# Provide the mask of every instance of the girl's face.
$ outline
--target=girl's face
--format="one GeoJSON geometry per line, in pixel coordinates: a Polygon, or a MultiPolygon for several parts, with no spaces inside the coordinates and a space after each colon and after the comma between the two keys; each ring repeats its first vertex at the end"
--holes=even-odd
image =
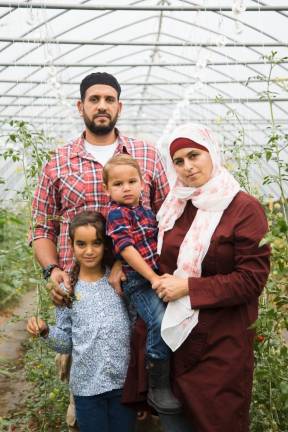
{"type": "Polygon", "coordinates": [[[97,238],[97,233],[96,228],[90,225],[84,225],[76,228],[74,234],[73,249],[76,260],[78,261],[80,265],[81,271],[85,270],[89,271],[94,270],[100,270],[102,267],[102,262],[104,254],[104,245],[103,241],[97,238]]]}
{"type": "Polygon", "coordinates": [[[173,156],[173,165],[178,177],[182,183],[186,186],[191,187],[198,187],[204,185],[211,177],[212,172],[213,168],[212,161],[209,152],[195,148],[183,148],[176,151],[173,156]]]}

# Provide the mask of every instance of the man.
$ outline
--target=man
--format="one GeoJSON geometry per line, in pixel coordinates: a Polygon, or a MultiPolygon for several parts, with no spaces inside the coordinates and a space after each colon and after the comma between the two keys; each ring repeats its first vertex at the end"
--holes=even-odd
{"type": "MultiPolygon", "coordinates": [[[[85,124],[85,129],[82,135],[65,146],[58,149],[55,154],[45,166],[34,196],[33,205],[33,224],[31,238],[36,257],[42,267],[45,278],[50,278],[57,286],[61,281],[69,288],[69,277],[67,272],[71,269],[72,261],[72,253],[68,239],[68,224],[76,214],[84,210],[92,210],[99,211],[106,217],[108,198],[103,188],[102,173],[103,166],[113,154],[127,153],[138,160],[144,178],[143,205],[152,208],[155,212],[159,209],[169,189],[167,180],[161,158],[155,148],[147,143],[120,135],[115,126],[123,105],[119,100],[121,89],[119,84],[115,77],[107,73],[96,72],[86,76],[81,83],[80,88],[81,99],[76,104],[85,124]]],[[[57,304],[62,302],[61,296],[54,291],[53,299],[57,304]]]]}
{"type": "MultiPolygon", "coordinates": [[[[115,126],[123,105],[119,100],[121,88],[115,77],[107,73],[96,72],[86,76],[80,84],[80,93],[81,99],[77,103],[78,110],[85,123],[85,129],[82,135],[68,144],[58,149],[44,168],[33,201],[33,217],[31,233],[31,239],[36,257],[42,267],[45,279],[50,278],[54,285],[52,295],[54,303],[61,304],[66,301],[59,286],[62,281],[69,291],[70,286],[68,273],[72,266],[72,251],[69,244],[68,235],[68,225],[75,215],[84,210],[91,210],[100,211],[105,217],[107,212],[108,197],[103,189],[102,170],[103,166],[113,155],[121,153],[128,153],[137,160],[143,173],[144,187],[142,198],[142,204],[157,212],[169,190],[168,183],[160,156],[154,147],[142,141],[120,135],[115,126]]],[[[120,290],[120,283],[121,267],[116,265],[112,273],[112,278],[116,289],[120,290]]]]}

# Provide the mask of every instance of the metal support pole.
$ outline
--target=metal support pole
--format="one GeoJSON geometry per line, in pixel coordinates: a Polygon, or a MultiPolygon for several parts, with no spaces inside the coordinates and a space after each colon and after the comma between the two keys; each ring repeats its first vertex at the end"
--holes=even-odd
{"type": "MultiPolygon", "coordinates": [[[[267,102],[267,99],[251,98],[238,98],[219,98],[187,99],[190,104],[223,103],[260,103],[267,102]]],[[[152,104],[162,104],[174,102],[179,102],[183,100],[183,98],[151,98],[145,97],[147,98],[120,98],[125,104],[142,105],[151,103],[152,104]]],[[[1,97],[9,98],[28,99],[57,100],[61,99],[55,96],[45,95],[31,95],[1,94],[0,100],[1,102],[1,97]]],[[[278,97],[273,99],[273,102],[288,102],[288,98],[282,98],[278,97]]],[[[63,98],[66,100],[78,100],[77,97],[68,96],[63,98]]],[[[13,105],[13,106],[24,106],[20,102],[13,105]]],[[[12,106],[12,105],[8,104],[3,105],[6,106],[12,106]]],[[[29,105],[33,107],[33,104],[29,105]]],[[[44,108],[45,104],[42,105],[44,108]]]]}
{"type": "MultiPolygon", "coordinates": [[[[219,44],[213,43],[205,43],[185,42],[187,41],[179,42],[152,42],[118,41],[108,41],[86,40],[74,40],[48,39],[34,38],[30,39],[26,38],[16,38],[0,37],[0,42],[15,43],[40,44],[84,45],[103,46],[148,46],[181,47],[219,47],[219,44]]],[[[280,42],[256,43],[251,42],[245,43],[233,43],[229,42],[224,44],[225,47],[263,47],[263,45],[266,47],[288,47],[288,43],[284,42],[280,42]]]]}
{"type": "MultiPolygon", "coordinates": [[[[177,81],[147,82],[121,82],[121,86],[143,86],[141,85],[156,86],[189,86],[194,84],[198,81],[192,80],[190,81],[183,81],[175,82],[177,81]]],[[[262,79],[258,79],[240,80],[221,80],[201,81],[201,83],[205,85],[222,84],[246,84],[247,82],[252,83],[267,82],[267,78],[263,77],[262,79]]],[[[20,79],[22,80],[8,79],[1,79],[1,83],[20,84],[35,84],[40,85],[47,84],[47,79],[39,80],[29,80],[20,79]]],[[[61,85],[72,85],[79,86],[80,81],[57,81],[61,85]]],[[[288,81],[288,78],[274,78],[269,81],[279,83],[288,81]]]]}
{"type": "MultiPolygon", "coordinates": [[[[103,5],[86,5],[67,3],[49,3],[43,4],[43,2],[28,3],[23,1],[14,1],[1,1],[0,6],[1,7],[25,8],[29,9],[33,8],[48,9],[78,10],[97,11],[107,10],[114,11],[177,11],[181,12],[194,11],[201,11],[205,12],[210,11],[215,11],[219,12],[232,11],[232,6],[209,6],[205,7],[201,6],[184,6],[186,7],[176,6],[172,7],[168,6],[121,6],[117,5],[113,6],[103,5]]],[[[263,6],[249,6],[244,10],[248,12],[253,11],[257,12],[274,11],[288,11],[288,5],[287,5],[263,6]]]]}
{"type": "MultiPolygon", "coordinates": [[[[194,60],[189,63],[188,62],[182,63],[153,63],[149,62],[145,63],[132,63],[128,64],[110,63],[105,63],[101,64],[97,63],[90,64],[76,63],[50,63],[46,64],[42,63],[24,62],[0,62],[0,66],[7,67],[38,67],[42,68],[47,67],[61,67],[65,68],[74,67],[98,68],[125,67],[148,67],[152,66],[165,67],[178,67],[197,66],[197,64],[194,60]]],[[[275,61],[263,60],[261,61],[246,61],[224,62],[207,62],[207,66],[219,66],[256,65],[262,65],[274,63],[277,64],[288,64],[288,61],[275,61]]]]}

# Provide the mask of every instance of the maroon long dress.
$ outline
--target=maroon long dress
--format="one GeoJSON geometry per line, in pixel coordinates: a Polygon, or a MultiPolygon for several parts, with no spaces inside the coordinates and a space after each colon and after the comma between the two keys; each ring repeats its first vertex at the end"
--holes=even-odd
{"type": "MultiPolygon", "coordinates": [[[[258,247],[259,243],[267,231],[267,222],[263,209],[257,200],[243,192],[239,192],[225,211],[212,237],[210,246],[202,264],[202,278],[189,278],[189,293],[192,307],[200,310],[198,323],[184,343],[172,356],[172,382],[175,393],[183,403],[185,411],[196,432],[249,432],[249,408],[251,397],[253,370],[253,347],[254,331],[249,327],[258,317],[258,298],[266,282],[269,272],[269,246],[258,247]]],[[[172,273],[176,268],[179,247],[196,214],[197,210],[189,200],[182,215],[176,222],[173,229],[165,233],[160,260],[161,273],[172,273]]],[[[142,383],[138,389],[143,390],[145,377],[139,370],[142,363],[140,351],[144,346],[140,341],[141,329],[134,341],[137,345],[138,353],[138,383],[142,383]]],[[[129,368],[126,390],[132,385],[136,388],[135,370],[129,368]]],[[[135,365],[135,349],[133,360],[135,365]]]]}

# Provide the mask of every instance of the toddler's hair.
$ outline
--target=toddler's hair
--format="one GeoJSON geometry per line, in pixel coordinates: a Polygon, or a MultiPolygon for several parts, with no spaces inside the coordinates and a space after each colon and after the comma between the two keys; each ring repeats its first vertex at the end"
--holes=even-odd
{"type": "Polygon", "coordinates": [[[140,167],[136,159],[135,159],[130,155],[125,153],[121,153],[121,154],[116,155],[109,159],[107,163],[105,165],[103,169],[103,181],[105,185],[107,185],[109,180],[109,170],[114,166],[123,166],[128,165],[136,169],[138,173],[140,178],[142,179],[142,176],[140,167]]]}
{"type": "MultiPolygon", "coordinates": [[[[102,266],[111,266],[114,260],[112,252],[112,242],[110,238],[106,234],[106,222],[104,217],[99,212],[87,211],[83,211],[75,216],[69,225],[69,236],[73,245],[75,232],[78,227],[87,226],[91,226],[95,228],[96,232],[96,239],[102,241],[104,245],[104,254],[102,262],[102,266]]],[[[79,263],[75,262],[70,274],[72,288],[74,288],[78,280],[80,269],[79,263]]]]}

